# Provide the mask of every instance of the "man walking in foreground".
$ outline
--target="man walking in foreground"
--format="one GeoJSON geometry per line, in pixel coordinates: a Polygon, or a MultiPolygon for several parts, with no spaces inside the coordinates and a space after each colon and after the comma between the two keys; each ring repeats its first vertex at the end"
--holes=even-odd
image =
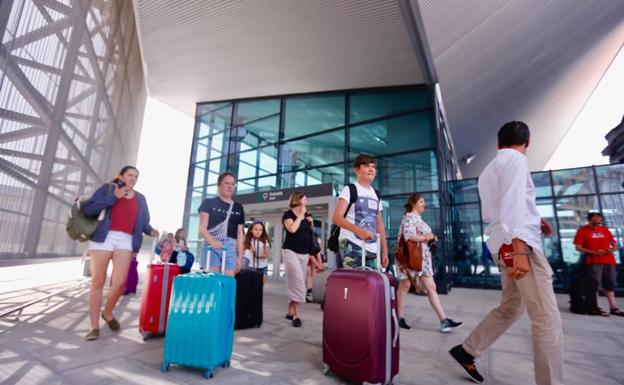
{"type": "Polygon", "coordinates": [[[475,359],[481,356],[523,313],[526,308],[531,321],[535,377],[537,385],[563,385],[563,340],[561,319],[552,284],[552,270],[540,247],[540,229],[547,236],[552,231],[548,223],[540,219],[537,209],[535,188],[529,172],[526,154],[530,136],[529,128],[525,123],[513,121],[503,125],[498,133],[498,151],[496,157],[488,164],[479,178],[478,187],[482,205],[483,219],[488,225],[484,232],[489,238],[486,244],[501,268],[502,296],[500,305],[488,314],[461,345],[456,346],[449,351],[451,355],[474,381],[480,383],[484,380],[475,365],[475,359]],[[497,253],[503,244],[512,245],[513,267],[507,267],[497,253]]]}

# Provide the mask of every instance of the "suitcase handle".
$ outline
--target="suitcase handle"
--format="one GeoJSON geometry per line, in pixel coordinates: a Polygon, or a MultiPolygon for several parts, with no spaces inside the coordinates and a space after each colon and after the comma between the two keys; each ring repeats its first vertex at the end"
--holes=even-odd
{"type": "Polygon", "coordinates": [[[396,348],[399,336],[399,323],[396,311],[396,309],[392,309],[392,316],[395,328],[395,333],[393,337],[392,347],[395,348],[396,348]]]}
{"type": "MultiPolygon", "coordinates": [[[[380,259],[380,234],[376,232],[375,236],[376,240],[376,263],[377,269],[381,270],[380,259]]],[[[361,250],[362,252],[362,261],[361,259],[362,264],[362,268],[365,269],[373,270],[375,269],[367,268],[366,263],[366,241],[362,240],[361,250]]]]}

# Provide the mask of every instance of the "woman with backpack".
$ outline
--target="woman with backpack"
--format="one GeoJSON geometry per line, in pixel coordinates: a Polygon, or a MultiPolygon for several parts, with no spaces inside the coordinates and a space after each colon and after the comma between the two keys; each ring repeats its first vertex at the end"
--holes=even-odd
{"type": "Polygon", "coordinates": [[[91,268],[92,278],[89,296],[89,312],[91,328],[84,338],[89,341],[97,339],[100,333],[99,322],[101,316],[112,331],[120,331],[120,325],[112,313],[119,298],[123,294],[133,253],[137,253],[141,246],[144,234],[154,237],[159,237],[159,232],[150,226],[150,215],[145,197],[134,189],[138,179],[139,172],[134,166],[124,166],[113,181],[100,187],[84,205],[83,210],[86,215],[97,218],[101,211],[105,210],[104,218],[99,224],[92,236],[88,247],[91,258],[91,268]],[[102,312],[103,288],[105,283],[108,266],[111,259],[113,264],[112,278],[106,303],[102,312]]]}

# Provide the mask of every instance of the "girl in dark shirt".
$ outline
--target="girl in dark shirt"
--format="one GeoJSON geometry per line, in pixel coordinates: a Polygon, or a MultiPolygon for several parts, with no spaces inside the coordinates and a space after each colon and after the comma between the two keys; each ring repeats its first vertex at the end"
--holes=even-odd
{"type": "Polygon", "coordinates": [[[289,302],[286,318],[292,321],[293,326],[300,327],[302,324],[300,317],[300,303],[305,302],[306,296],[306,270],[313,239],[312,224],[312,217],[306,213],[307,198],[304,192],[293,192],[289,200],[290,210],[283,214],[282,221],[287,233],[282,248],[282,253],[286,274],[286,284],[289,302]]]}
{"type": "Polygon", "coordinates": [[[205,269],[207,261],[211,270],[220,272],[222,256],[225,250],[225,274],[233,276],[236,272],[240,270],[244,251],[243,245],[244,235],[243,227],[245,222],[243,206],[233,200],[236,180],[232,173],[224,173],[218,177],[218,197],[204,200],[198,210],[200,215],[199,231],[202,241],[200,252],[200,268],[205,269]]]}

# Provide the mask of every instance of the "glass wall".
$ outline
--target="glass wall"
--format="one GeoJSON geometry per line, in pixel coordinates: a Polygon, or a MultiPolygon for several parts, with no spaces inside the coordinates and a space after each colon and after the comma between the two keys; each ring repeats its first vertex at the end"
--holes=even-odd
{"type": "MultiPolygon", "coordinates": [[[[617,240],[620,248],[616,255],[618,263],[618,291],[624,291],[624,270],[621,265],[623,252],[624,210],[624,163],[600,166],[531,173],[536,187],[538,211],[542,217],[550,222],[554,230],[553,237],[542,237],[542,248],[555,273],[554,284],[556,289],[565,290],[569,286],[571,273],[576,269],[580,256],[573,243],[574,237],[579,227],[586,223],[586,216],[589,211],[598,211],[603,213],[605,224],[617,240]]],[[[483,224],[481,219],[479,198],[476,179],[454,181],[450,183],[453,223],[452,227],[454,284],[462,286],[500,286],[500,276],[498,269],[493,266],[491,257],[484,245],[483,224]]]]}
{"type": "Polygon", "coordinates": [[[390,240],[395,239],[403,211],[402,207],[409,194],[415,191],[425,192],[428,200],[427,219],[438,234],[442,234],[440,223],[441,207],[438,193],[442,179],[438,169],[441,164],[437,144],[440,118],[436,118],[436,100],[433,89],[422,86],[411,86],[275,97],[198,104],[185,210],[185,226],[188,230],[190,242],[198,243],[197,209],[203,198],[216,195],[216,180],[219,173],[228,170],[238,176],[237,194],[287,188],[333,183],[336,196],[346,184],[355,179],[352,169],[352,160],[360,153],[372,154],[378,161],[378,175],[374,186],[381,192],[385,207],[384,216],[390,240]]]}
{"type": "Polygon", "coordinates": [[[5,259],[80,255],[84,245],[70,240],[65,231],[68,212],[76,196],[89,195],[104,182],[113,178],[124,164],[135,164],[147,91],[145,85],[132,1],[105,0],[76,2],[62,1],[13,0],[0,2],[0,111],[0,256],[5,259]]]}

